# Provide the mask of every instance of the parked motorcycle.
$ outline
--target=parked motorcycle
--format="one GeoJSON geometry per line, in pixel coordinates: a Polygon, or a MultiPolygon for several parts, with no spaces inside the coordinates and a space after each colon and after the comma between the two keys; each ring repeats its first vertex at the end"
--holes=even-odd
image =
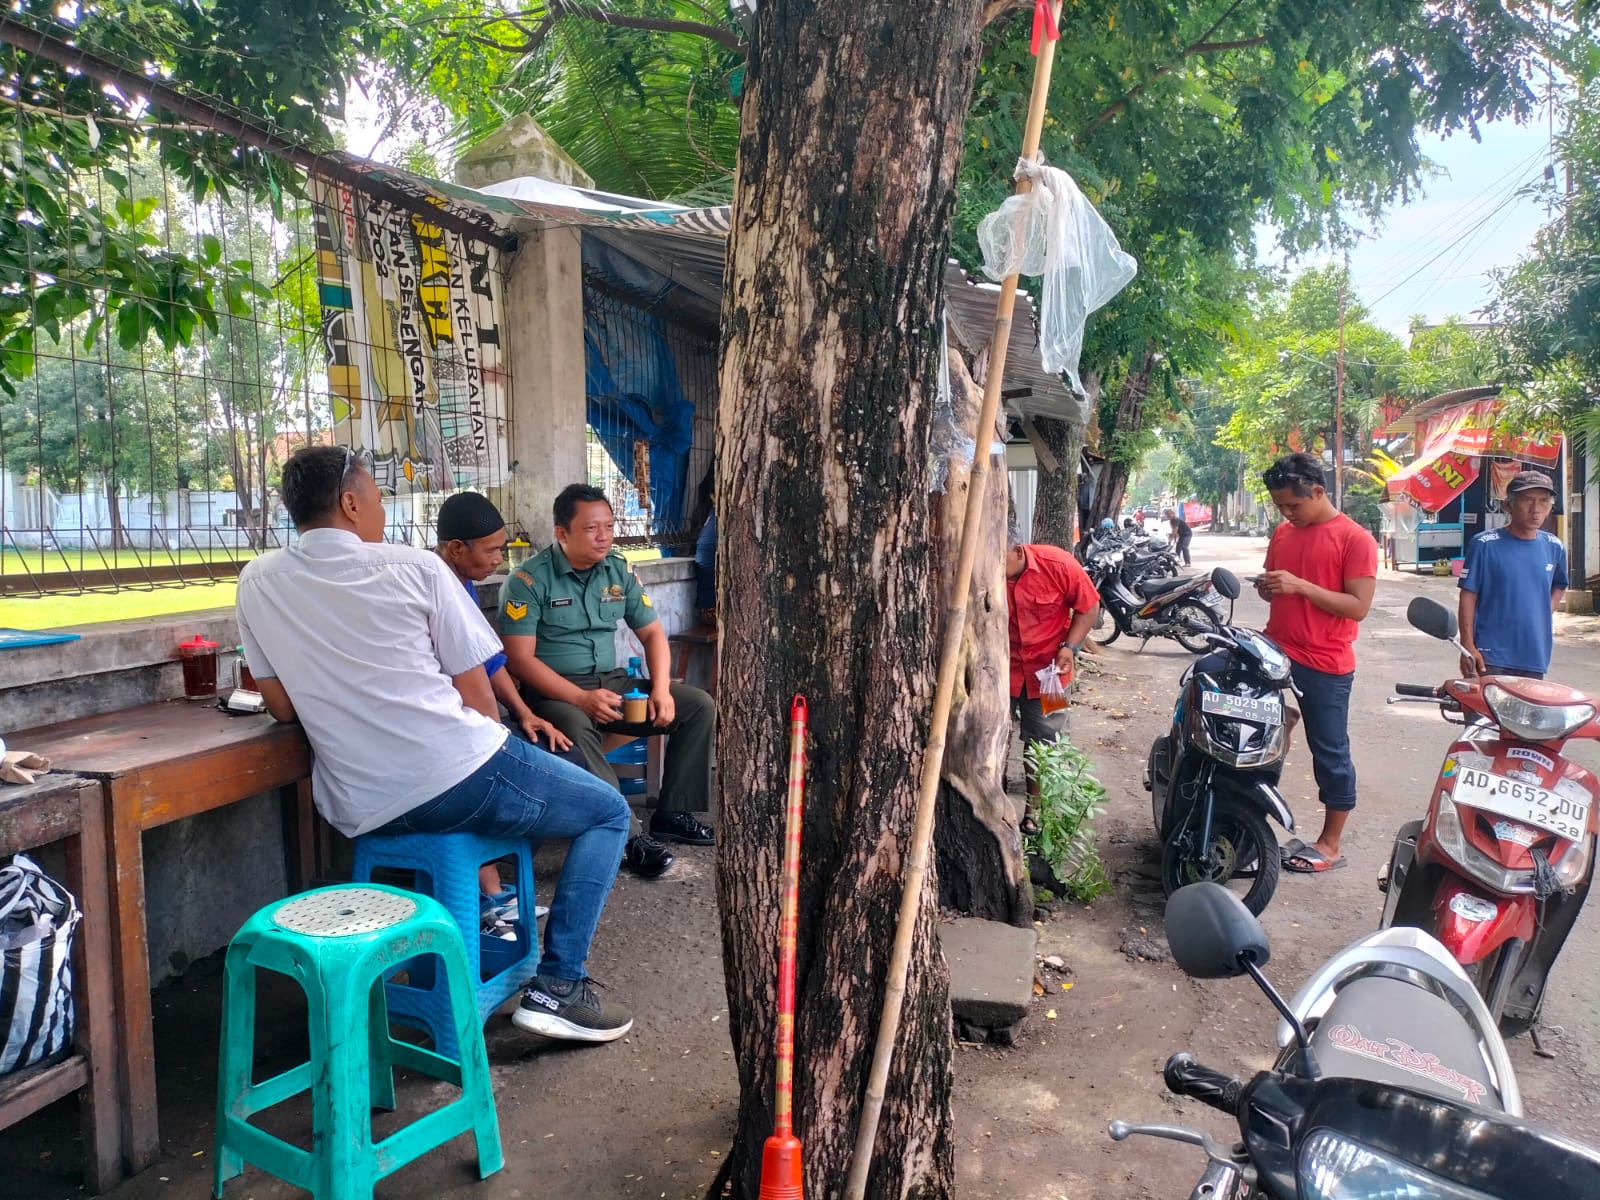
{"type": "MultiPolygon", "coordinates": [[[[1293,688],[1289,659],[1269,637],[1252,629],[1229,627],[1207,638],[1215,652],[1190,665],[1182,676],[1169,732],[1155,739],[1149,751],[1143,784],[1152,795],[1154,823],[1163,845],[1162,880],[1168,896],[1187,885],[1202,881],[1242,886],[1245,906],[1257,914],[1269,904],[1279,879],[1282,858],[1268,818],[1293,831],[1295,818],[1277,787],[1289,746],[1289,724],[1282,693],[1293,688]]],[[[1238,581],[1229,575],[1235,594],[1238,581]]]]}
{"type": "Polygon", "coordinates": [[[1176,1053],[1163,1072],[1169,1091],[1200,1100],[1237,1120],[1240,1140],[1224,1147],[1203,1132],[1165,1124],[1110,1123],[1110,1136],[1118,1142],[1139,1134],[1199,1146],[1210,1161],[1190,1200],[1517,1200],[1600,1195],[1600,1153],[1524,1121],[1516,1079],[1493,1018],[1453,957],[1420,929],[1393,928],[1368,935],[1326,962],[1287,1002],[1263,975],[1271,947],[1259,923],[1227,889],[1201,882],[1174,893],[1167,903],[1166,932],[1177,964],[1191,977],[1205,980],[1249,974],[1280,1012],[1277,1061],[1247,1082],[1176,1053]]]}
{"type": "MultiPolygon", "coordinates": [[[[1399,684],[1391,701],[1438,704],[1444,718],[1465,727],[1446,753],[1425,818],[1402,825],[1378,885],[1386,894],[1381,925],[1417,926],[1438,938],[1474,981],[1504,1035],[1513,1036],[1532,1028],[1538,1017],[1548,975],[1586,899],[1593,877],[1600,791],[1596,775],[1562,754],[1570,739],[1600,739],[1599,699],[1559,683],[1493,675],[1448,681],[1441,687],[1399,684]]],[[[1456,614],[1433,600],[1418,597],[1408,608],[1409,623],[1433,637],[1458,643],[1456,614]]]]}
{"type": "MultiPolygon", "coordinates": [[[[1238,596],[1236,579],[1233,593],[1224,593],[1215,583],[1217,573],[1172,579],[1153,579],[1140,576],[1137,559],[1130,563],[1125,550],[1086,555],[1084,566],[1102,601],[1088,636],[1099,645],[1109,645],[1124,633],[1147,641],[1154,637],[1171,637],[1193,653],[1203,653],[1209,646],[1205,635],[1218,631],[1232,619],[1232,600],[1238,596]]],[[[1220,568],[1220,572],[1232,579],[1231,574],[1220,568]]]]}

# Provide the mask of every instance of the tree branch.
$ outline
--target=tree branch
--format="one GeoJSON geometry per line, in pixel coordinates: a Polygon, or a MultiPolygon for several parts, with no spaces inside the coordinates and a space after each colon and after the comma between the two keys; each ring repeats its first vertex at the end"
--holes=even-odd
{"type": "Polygon", "coordinates": [[[979,28],[983,29],[1007,13],[1027,6],[1027,0],[987,0],[981,12],[979,22],[979,28]]]}
{"type": "MultiPolygon", "coordinates": [[[[1233,42],[1212,42],[1208,40],[1235,13],[1245,0],[1233,0],[1232,4],[1192,43],[1180,54],[1179,60],[1195,55],[1264,44],[1265,36],[1233,42]]],[[[1117,101],[1102,112],[1079,133],[1078,140],[1086,137],[1121,111],[1150,85],[1174,70],[1179,63],[1169,63],[1159,68],[1146,80],[1134,85],[1117,101]]]]}
{"type": "Polygon", "coordinates": [[[661,32],[685,33],[705,38],[742,53],[746,46],[736,33],[725,28],[690,21],[627,15],[570,4],[551,3],[551,13],[568,13],[613,26],[661,32]]]}

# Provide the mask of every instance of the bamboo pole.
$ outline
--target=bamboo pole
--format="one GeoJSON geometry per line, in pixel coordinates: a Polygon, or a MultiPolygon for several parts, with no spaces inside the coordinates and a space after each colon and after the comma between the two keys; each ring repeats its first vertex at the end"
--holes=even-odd
{"type": "MultiPolygon", "coordinates": [[[[1019,277],[1014,273],[1005,278],[997,304],[982,404],[974,437],[975,449],[955,577],[945,607],[944,627],[928,743],[921,778],[907,873],[905,878],[884,1001],[845,1195],[848,1200],[863,1200],[903,1006],[911,948],[926,876],[955,678],[966,621],[966,609],[989,473],[989,466],[1019,277]]],[[[1057,42],[1046,38],[1040,46],[1020,157],[1027,162],[1037,158],[1057,42]]],[[[1052,27],[1059,21],[1062,0],[1050,0],[1052,27]]],[[[1032,190],[1025,177],[1017,182],[1016,195],[1032,190]]]]}

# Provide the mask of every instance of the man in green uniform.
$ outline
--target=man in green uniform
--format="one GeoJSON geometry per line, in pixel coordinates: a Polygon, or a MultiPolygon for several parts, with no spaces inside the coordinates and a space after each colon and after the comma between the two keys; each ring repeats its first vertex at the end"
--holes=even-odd
{"type": "Polygon", "coordinates": [[[671,682],[669,641],[645,591],[622,555],[614,551],[614,516],[603,490],[575,483],[559,493],[554,506],[555,542],[511,574],[502,591],[500,625],[509,671],[522,684],[530,710],[568,736],[594,774],[616,785],[618,780],[602,749],[603,734],[668,735],[661,793],[648,830],[652,837],[697,845],[713,844],[713,831],[693,814],[708,810],[715,712],[713,699],[701,689],[671,682]],[[617,619],[624,619],[643,645],[649,680],[634,680],[617,668],[614,638],[617,619]],[[635,685],[648,691],[647,720],[635,724],[623,720],[623,693],[635,685]]]}

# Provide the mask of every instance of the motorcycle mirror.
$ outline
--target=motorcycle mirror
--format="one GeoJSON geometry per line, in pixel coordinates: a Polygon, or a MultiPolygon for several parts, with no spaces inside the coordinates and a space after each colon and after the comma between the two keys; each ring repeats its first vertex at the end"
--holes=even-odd
{"type": "Polygon", "coordinates": [[[1457,637],[1459,631],[1456,613],[1433,599],[1425,597],[1415,597],[1410,603],[1407,610],[1407,619],[1411,625],[1429,636],[1439,640],[1452,641],[1457,637]]]}
{"type": "Polygon", "coordinates": [[[1240,596],[1241,590],[1239,581],[1233,573],[1225,568],[1219,567],[1214,569],[1211,575],[1212,586],[1227,599],[1234,600],[1240,596]]]}
{"type": "Polygon", "coordinates": [[[1246,961],[1259,968],[1270,959],[1270,943],[1263,928],[1238,897],[1219,884],[1203,882],[1180,887],[1168,899],[1165,911],[1165,929],[1176,964],[1190,977],[1204,979],[1235,977],[1247,973],[1246,961]]]}

